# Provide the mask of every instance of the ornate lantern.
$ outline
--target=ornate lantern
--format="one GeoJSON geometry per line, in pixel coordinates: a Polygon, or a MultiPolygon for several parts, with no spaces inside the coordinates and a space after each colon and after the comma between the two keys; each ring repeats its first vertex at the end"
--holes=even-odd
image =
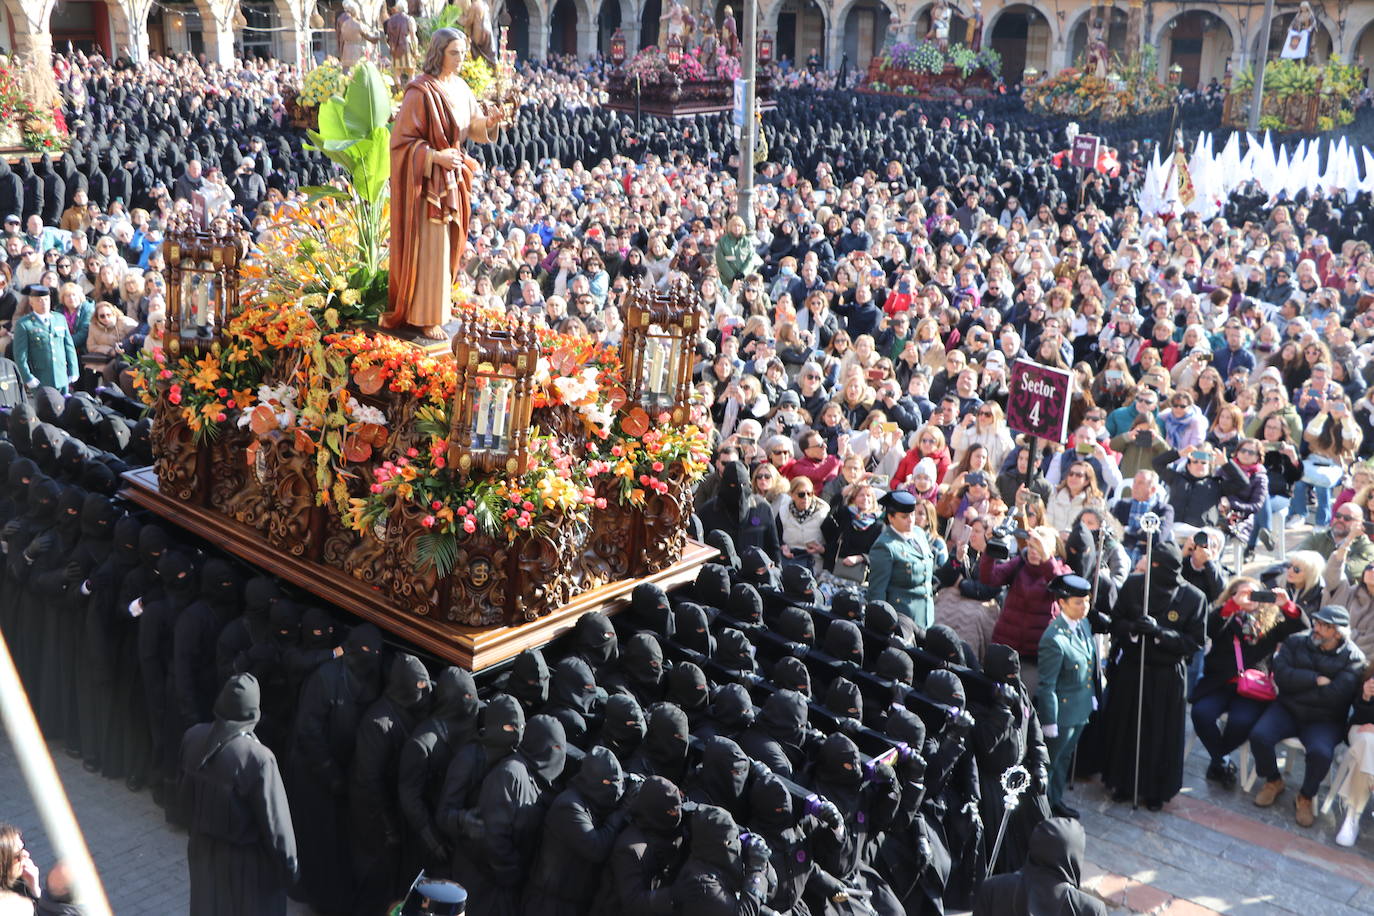
{"type": "Polygon", "coordinates": [[[757,59],[759,63],[766,65],[772,63],[774,48],[774,40],[771,32],[766,30],[761,33],[757,46],[757,59]]]}
{"type": "Polygon", "coordinates": [[[243,250],[241,234],[233,230],[226,220],[213,220],[208,229],[201,228],[195,215],[182,215],[174,218],[164,240],[168,277],[167,290],[166,347],[172,356],[179,355],[184,347],[194,350],[207,349],[214,341],[225,324],[239,309],[239,266],[243,250]]]}
{"type": "Polygon", "coordinates": [[[618,68],[623,64],[626,58],[626,41],[623,29],[617,27],[610,40],[610,58],[613,64],[618,68]]]}
{"type": "Polygon", "coordinates": [[[699,328],[700,294],[684,280],[674,285],[667,293],[660,293],[637,281],[625,299],[623,320],[625,326],[621,354],[630,401],[639,403],[652,417],[668,411],[674,423],[686,423],[691,392],[692,358],[692,340],[699,328]]]}
{"type": "Polygon", "coordinates": [[[457,366],[457,381],[449,441],[448,464],[466,477],[475,469],[487,473],[522,474],[528,467],[528,435],[533,407],[533,381],[539,350],[533,325],[526,315],[508,326],[495,328],[480,320],[465,321],[454,337],[453,348],[457,366]]]}
{"type": "Polygon", "coordinates": [[[1176,62],[1169,67],[1167,74],[1168,85],[1176,87],[1180,84],[1183,72],[1181,65],[1176,62]]]}
{"type": "Polygon", "coordinates": [[[1023,77],[1022,81],[1025,86],[1033,85],[1038,81],[1040,74],[1039,70],[1034,67],[1027,67],[1023,72],[1023,77]]]}
{"type": "Polygon", "coordinates": [[[670,70],[675,72],[680,68],[682,60],[682,42],[679,36],[673,35],[668,40],[666,47],[667,64],[670,70]]]}
{"type": "Polygon", "coordinates": [[[1122,92],[1125,88],[1125,81],[1116,70],[1109,72],[1106,78],[1110,89],[1114,92],[1122,92]]]}

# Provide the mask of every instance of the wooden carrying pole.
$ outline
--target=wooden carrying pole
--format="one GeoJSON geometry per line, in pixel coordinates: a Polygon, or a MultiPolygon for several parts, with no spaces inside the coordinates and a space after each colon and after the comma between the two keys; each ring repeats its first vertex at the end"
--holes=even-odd
{"type": "Polygon", "coordinates": [[[19,764],[26,785],[33,799],[58,859],[72,870],[76,902],[91,916],[112,916],[111,909],[93,862],[38,725],[4,637],[0,634],[0,718],[19,764]]]}

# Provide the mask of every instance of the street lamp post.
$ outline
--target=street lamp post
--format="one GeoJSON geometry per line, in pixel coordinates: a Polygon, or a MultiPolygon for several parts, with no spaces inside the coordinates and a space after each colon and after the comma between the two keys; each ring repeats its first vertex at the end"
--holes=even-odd
{"type": "Polygon", "coordinates": [[[1261,37],[1254,67],[1255,76],[1247,128],[1251,132],[1258,132],[1261,114],[1264,77],[1274,10],[1274,0],[1265,0],[1261,37]]]}
{"type": "Polygon", "coordinates": [[[752,203],[753,195],[755,135],[757,23],[757,0],[743,0],[743,31],[741,57],[742,77],[744,84],[744,114],[738,147],[739,153],[739,169],[737,181],[737,211],[744,220],[748,231],[752,233],[754,224],[752,203]]]}

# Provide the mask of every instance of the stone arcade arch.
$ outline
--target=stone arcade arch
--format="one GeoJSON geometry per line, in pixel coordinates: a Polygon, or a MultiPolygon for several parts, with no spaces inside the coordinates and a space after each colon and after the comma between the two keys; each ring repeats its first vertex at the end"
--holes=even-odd
{"type": "Polygon", "coordinates": [[[1038,9],[1027,4],[1015,3],[1003,7],[991,14],[985,30],[986,44],[996,50],[1002,56],[1002,78],[1009,85],[1019,83],[1026,69],[1033,67],[1043,73],[1050,69],[1052,49],[1058,44],[1058,34],[1053,20],[1038,9]]]}
{"type": "Polygon", "coordinates": [[[1170,67],[1177,63],[1182,69],[1180,84],[1188,88],[1196,88],[1216,79],[1219,83],[1224,79],[1227,63],[1235,53],[1235,32],[1230,24],[1211,10],[1185,10],[1165,21],[1156,37],[1156,45],[1159,49],[1160,78],[1165,78],[1170,67]]]}

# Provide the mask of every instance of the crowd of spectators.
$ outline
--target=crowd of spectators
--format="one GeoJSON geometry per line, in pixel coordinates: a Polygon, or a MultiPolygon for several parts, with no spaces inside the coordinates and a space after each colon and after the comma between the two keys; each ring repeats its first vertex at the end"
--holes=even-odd
{"type": "MultiPolygon", "coordinates": [[[[1149,148],[1123,147],[1119,175],[1081,174],[1054,159],[1067,143],[1060,125],[960,106],[856,96],[799,76],[764,123],[772,156],[758,168],[752,221],[738,215],[725,118],[645,123],[597,108],[597,76],[565,65],[529,72],[530,101],[475,180],[467,268],[474,296],[612,345],[622,333],[618,307],[634,283],[664,288],[681,276],[700,292],[705,315],[692,377],[700,416],[713,440],[713,468],[694,496],[703,533],[723,554],[687,594],[639,594],[614,656],[598,621],[579,628],[568,664],[527,656],[492,695],[481,723],[450,684],[452,753],[483,758],[482,774],[429,775],[386,862],[444,867],[497,901],[572,893],[556,877],[610,864],[616,898],[584,881],[569,912],[680,908],[722,882],[750,899],[769,900],[783,867],[737,839],[742,824],[767,837],[773,852],[818,843],[831,901],[860,889],[885,907],[972,906],[1001,813],[995,779],[1013,762],[1030,768],[1036,798],[1081,736],[1079,774],[1100,773],[1115,797],[1161,808],[1180,790],[1186,716],[1211,757],[1208,779],[1235,786],[1234,751],[1249,742],[1265,806],[1285,791],[1274,746],[1297,736],[1308,753],[1294,817],[1311,827],[1316,795],[1344,742],[1342,845],[1354,845],[1374,766],[1374,564],[1365,518],[1374,511],[1374,233],[1369,194],[1336,189],[1288,198],[1244,184],[1215,220],[1141,213],[1134,207],[1149,148]],[[601,839],[549,850],[534,821],[503,816],[501,845],[469,822],[561,787],[553,744],[586,749],[585,767],[615,784],[620,767],[650,778],[625,816],[579,775],[566,817],[601,839]],[[1066,370],[1072,376],[1068,442],[1032,442],[1007,425],[1010,370],[1021,359],[1066,370]],[[1071,657],[1080,619],[1106,650],[1094,656],[1112,690],[1091,682],[1093,729],[1049,713],[1065,673],[1046,669],[1041,655],[1071,657]],[[749,759],[775,774],[813,777],[838,810],[816,808],[780,827],[763,814],[792,797],[749,759]],[[908,737],[898,766],[856,778],[874,734],[908,737]],[[697,809],[691,850],[678,850],[681,794],[728,810],[697,809]],[[671,887],[644,872],[645,853],[688,861],[671,887]],[[734,874],[713,865],[705,837],[735,849],[734,874]],[[906,698],[894,711],[873,700],[874,684],[906,698]],[[1137,678],[1152,712],[1137,729],[1137,678]],[[702,765],[686,764],[687,732],[702,765]]],[[[78,56],[58,65],[74,116],[73,147],[56,160],[0,172],[0,212],[6,213],[0,309],[23,387],[98,387],[116,377],[121,348],[156,345],[164,302],[160,228],[193,192],[225,195],[246,227],[331,172],[285,121],[280,96],[290,70],[262,64],[209,71],[182,59],[123,69],[78,56]],[[26,356],[24,310],[63,315],[81,371],[46,375],[26,356]]],[[[351,785],[351,740],[306,746],[318,695],[305,700],[291,730],[299,671],[283,712],[264,698],[265,742],[284,759],[302,841],[303,893],[327,910],[355,888],[334,876],[351,854],[375,865],[377,850],[348,851],[347,806],[376,804],[374,784],[351,785]]],[[[311,643],[317,690],[345,690],[347,658],[377,653],[368,632],[311,643]]],[[[347,686],[354,724],[369,715],[384,678],[374,662],[352,664],[373,688],[347,686]]],[[[391,711],[418,726],[421,698],[403,699],[410,657],[398,656],[391,711]]],[[[176,778],[175,738],[157,734],[156,781],[176,778]]],[[[1017,869],[1036,826],[1021,823],[1019,850],[994,868],[1017,869]]],[[[240,588],[203,562],[206,592],[240,588]]],[[[1068,816],[1060,781],[1049,802],[1025,809],[1068,816]]],[[[195,684],[198,719],[208,723],[215,694],[195,684]]],[[[252,653],[216,673],[258,670],[252,653]]],[[[6,529],[10,570],[21,529],[6,529]]],[[[813,874],[788,870],[798,888],[813,874]]]]}

